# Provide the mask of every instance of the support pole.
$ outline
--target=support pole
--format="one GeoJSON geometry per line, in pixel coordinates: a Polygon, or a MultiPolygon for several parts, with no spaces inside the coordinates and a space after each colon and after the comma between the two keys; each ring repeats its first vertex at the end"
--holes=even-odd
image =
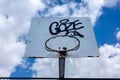
{"type": "Polygon", "coordinates": [[[65,68],[65,58],[59,58],[59,78],[63,78],[62,79],[64,78],[65,68]]]}
{"type": "Polygon", "coordinates": [[[59,78],[62,79],[64,78],[65,68],[65,58],[67,55],[67,50],[66,52],[67,48],[65,47],[63,47],[63,50],[58,52],[59,54],[59,78]]]}

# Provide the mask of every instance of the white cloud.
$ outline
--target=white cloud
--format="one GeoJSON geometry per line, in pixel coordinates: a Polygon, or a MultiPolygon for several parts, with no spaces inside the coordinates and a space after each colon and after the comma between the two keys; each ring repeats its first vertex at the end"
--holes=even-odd
{"type": "Polygon", "coordinates": [[[15,66],[19,64],[22,64],[22,58],[24,54],[25,46],[27,46],[23,43],[25,42],[18,42],[18,38],[23,35],[27,32],[28,32],[29,27],[30,25],[30,21],[31,17],[33,17],[36,13],[37,10],[43,10],[45,8],[45,4],[40,0],[34,0],[36,1],[30,0],[21,1],[17,0],[10,0],[12,1],[6,0],[0,0],[0,77],[5,77],[10,76],[10,75],[14,70],[15,72],[15,66]]]}
{"type": "Polygon", "coordinates": [[[61,5],[63,6],[57,5],[55,6],[54,7],[49,9],[47,13],[46,12],[45,16],[60,16],[64,17],[65,16],[69,16],[69,11],[67,7],[67,5],[61,5]]]}
{"type": "Polygon", "coordinates": [[[52,77],[58,78],[59,75],[58,72],[59,74],[58,69],[58,59],[53,58],[45,59],[47,58],[44,58],[40,59],[36,59],[36,60],[32,67],[30,68],[34,71],[36,72],[34,73],[33,77],[47,77],[45,76],[49,77],[54,78],[52,77]]]}
{"type": "Polygon", "coordinates": [[[116,35],[117,40],[120,40],[120,31],[118,31],[116,35]]]}
{"type": "MultiPolygon", "coordinates": [[[[73,6],[73,7],[70,5],[73,9],[74,11],[73,15],[71,16],[80,17],[86,17],[86,16],[91,18],[93,24],[94,24],[96,20],[102,13],[101,8],[104,4],[104,0],[98,0],[100,1],[92,0],[93,1],[87,0],[82,1],[79,5],[78,3],[79,7],[77,10],[77,8],[73,6]]],[[[73,3],[72,2],[72,4],[73,4],[73,3]]]]}
{"type": "Polygon", "coordinates": [[[25,45],[23,43],[17,42],[6,40],[7,41],[2,41],[2,44],[0,40],[1,45],[2,45],[4,46],[0,47],[1,52],[0,53],[1,57],[0,55],[0,76],[3,77],[10,76],[10,73],[14,71],[14,69],[17,64],[21,64],[22,60],[22,59],[24,52],[25,45]]]}
{"type": "Polygon", "coordinates": [[[104,0],[105,2],[105,7],[109,7],[110,8],[116,6],[120,1],[118,0],[104,0]]]}
{"type": "Polygon", "coordinates": [[[105,65],[105,69],[104,67],[102,71],[104,71],[102,74],[106,75],[103,77],[115,77],[113,78],[118,77],[120,77],[119,75],[120,73],[120,61],[119,63],[120,57],[120,45],[119,47],[120,44],[118,43],[115,45],[110,45],[106,44],[100,47],[101,57],[101,58],[103,61],[105,65]]]}
{"type": "MultiPolygon", "coordinates": [[[[120,45],[118,42],[116,45],[112,45],[104,44],[104,45],[100,47],[99,52],[100,50],[100,57],[98,58],[70,58],[66,59],[66,68],[65,77],[68,78],[87,78],[85,77],[92,78],[115,78],[120,77],[119,75],[120,73],[120,61],[119,63],[120,57],[120,45]]],[[[58,59],[37,59],[35,63],[32,68],[33,71],[36,71],[36,74],[34,74],[34,77],[58,77],[58,59]]]]}

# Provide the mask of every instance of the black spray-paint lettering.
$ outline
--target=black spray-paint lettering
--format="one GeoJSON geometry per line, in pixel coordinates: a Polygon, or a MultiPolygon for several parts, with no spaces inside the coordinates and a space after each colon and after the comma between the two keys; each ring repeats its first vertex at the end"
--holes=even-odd
{"type": "Polygon", "coordinates": [[[69,21],[69,19],[62,19],[64,20],[59,20],[61,21],[57,22],[56,21],[51,23],[49,27],[49,30],[52,35],[56,35],[60,33],[61,32],[65,32],[65,35],[76,36],[83,37],[85,36],[83,35],[76,30],[78,30],[83,28],[85,27],[80,25],[83,23],[79,22],[79,20],[76,20],[72,22],[69,21]],[[80,27],[77,27],[78,26],[80,27]],[[70,34],[71,34],[72,35],[70,35],[70,34]]]}

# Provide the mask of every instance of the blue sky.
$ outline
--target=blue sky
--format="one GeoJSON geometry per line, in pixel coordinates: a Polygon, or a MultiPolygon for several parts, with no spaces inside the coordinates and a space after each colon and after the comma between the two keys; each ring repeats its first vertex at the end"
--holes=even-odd
{"type": "Polygon", "coordinates": [[[18,1],[14,0],[8,1],[10,0],[1,0],[0,3],[0,56],[0,77],[58,77],[58,68],[57,70],[58,64],[57,66],[58,60],[56,59],[23,59],[24,53],[25,51],[27,35],[29,30],[31,18],[36,17],[89,17],[91,18],[95,34],[98,44],[100,53],[100,57],[92,59],[90,58],[72,59],[68,59],[66,60],[68,64],[66,64],[67,69],[66,70],[65,76],[68,77],[77,77],[75,78],[84,77],[101,77],[106,78],[104,77],[113,78],[120,78],[120,61],[119,63],[120,57],[120,0],[79,0],[60,0],[62,1],[54,0],[20,0],[18,1]],[[73,69],[75,70],[70,70],[73,69]]]}
{"type": "Polygon", "coordinates": [[[118,6],[114,7],[116,8],[103,8],[103,13],[100,17],[96,24],[94,30],[95,28],[95,32],[97,40],[99,44],[99,45],[103,45],[105,43],[111,44],[115,44],[117,41],[117,40],[114,33],[118,32],[117,31],[116,29],[119,28],[120,24],[119,22],[120,16],[120,7],[118,6]]]}

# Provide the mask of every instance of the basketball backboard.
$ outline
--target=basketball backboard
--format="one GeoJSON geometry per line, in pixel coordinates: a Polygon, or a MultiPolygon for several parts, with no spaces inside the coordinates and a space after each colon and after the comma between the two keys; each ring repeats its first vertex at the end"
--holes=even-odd
{"type": "Polygon", "coordinates": [[[27,44],[25,54],[26,57],[45,57],[58,58],[59,56],[59,54],[55,51],[58,50],[62,50],[64,46],[65,47],[69,50],[70,50],[72,51],[67,52],[67,56],[65,57],[86,57],[91,56],[95,57],[99,56],[99,53],[97,44],[94,33],[93,28],[91,21],[89,17],[68,17],[50,18],[42,18],[34,17],[36,18],[32,18],[30,27],[29,32],[27,44]],[[49,50],[49,48],[52,48],[52,50],[49,50]],[[75,50],[71,50],[72,49],[76,49],[75,50]]]}

